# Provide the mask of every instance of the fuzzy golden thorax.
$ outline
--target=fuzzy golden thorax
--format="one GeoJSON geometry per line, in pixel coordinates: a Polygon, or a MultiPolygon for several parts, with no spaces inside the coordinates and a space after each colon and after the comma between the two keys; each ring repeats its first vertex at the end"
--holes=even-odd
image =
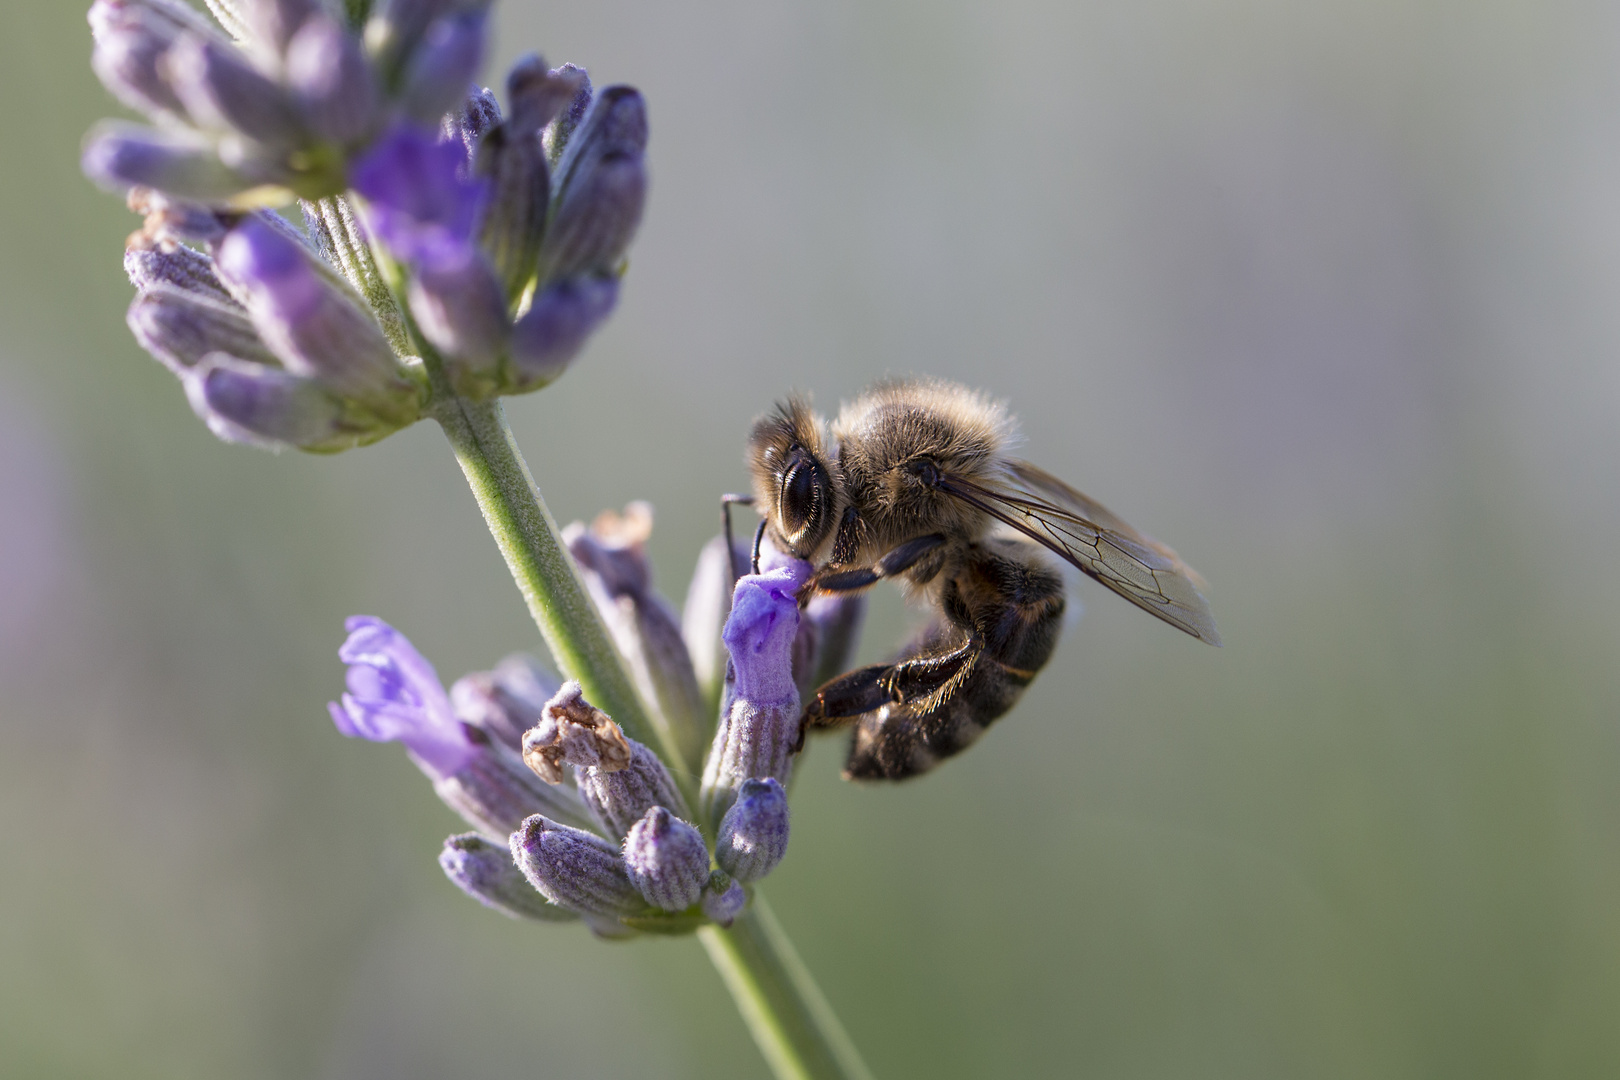
{"type": "Polygon", "coordinates": [[[863,560],[876,557],[905,540],[937,532],[955,539],[975,539],[986,531],[990,522],[984,513],[929,485],[917,466],[928,461],[942,474],[985,484],[998,478],[1003,457],[1015,437],[1014,421],[1001,404],[958,384],[939,380],[880,383],[843,407],[832,429],[845,496],[863,520],[863,560]]]}

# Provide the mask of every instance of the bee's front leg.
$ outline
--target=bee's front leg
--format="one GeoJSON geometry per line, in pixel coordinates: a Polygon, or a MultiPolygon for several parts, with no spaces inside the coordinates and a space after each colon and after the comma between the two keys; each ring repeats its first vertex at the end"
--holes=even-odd
{"type": "Polygon", "coordinates": [[[942,534],[934,533],[912,539],[900,544],[885,554],[871,566],[853,569],[840,569],[830,566],[816,572],[801,586],[798,597],[802,607],[816,592],[845,592],[865,589],[880,580],[904,573],[947,543],[947,538],[942,534]]]}

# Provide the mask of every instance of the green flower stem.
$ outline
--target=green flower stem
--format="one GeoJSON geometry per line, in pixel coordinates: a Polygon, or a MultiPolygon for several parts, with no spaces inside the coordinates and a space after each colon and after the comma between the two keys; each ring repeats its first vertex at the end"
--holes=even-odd
{"type": "Polygon", "coordinates": [[[559,531],[516,444],[499,401],[481,402],[441,395],[433,412],[446,434],[500,550],[551,653],[567,677],[578,679],[587,699],[611,716],[629,737],[659,748],[667,759],[677,760],[660,724],[653,723],[559,535],[559,531]]]}
{"type": "Polygon", "coordinates": [[[697,932],[759,1048],[779,1080],[872,1080],[872,1075],[763,898],[757,891],[750,905],[727,930],[710,924],[697,932]]]}
{"type": "MultiPolygon", "coordinates": [[[[427,367],[436,394],[432,412],[447,435],[493,535],[554,658],[568,675],[579,680],[587,698],[610,714],[632,738],[659,746],[666,761],[681,761],[665,727],[653,724],[579,576],[513,437],[499,402],[477,403],[450,395],[436,358],[429,357],[427,367]]],[[[759,894],[728,930],[709,925],[697,931],[754,1038],[779,1080],[872,1080],[853,1045],[764,900],[759,894]]],[[[676,775],[690,806],[698,805],[692,777],[676,775]]]]}

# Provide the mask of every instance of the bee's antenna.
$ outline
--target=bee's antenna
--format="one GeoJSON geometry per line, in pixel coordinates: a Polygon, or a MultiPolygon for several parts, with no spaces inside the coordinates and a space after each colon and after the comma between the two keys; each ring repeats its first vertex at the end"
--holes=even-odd
{"type": "Polygon", "coordinates": [[[756,531],[752,548],[751,567],[751,573],[756,575],[760,573],[760,558],[762,541],[766,530],[767,521],[762,518],[756,531]]]}

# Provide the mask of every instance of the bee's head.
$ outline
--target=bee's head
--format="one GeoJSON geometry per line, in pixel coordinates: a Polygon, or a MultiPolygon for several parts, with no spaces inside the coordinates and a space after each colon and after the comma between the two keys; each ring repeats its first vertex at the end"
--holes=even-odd
{"type": "Polygon", "coordinates": [[[833,533],[842,499],[835,464],[826,451],[825,422],[811,412],[807,402],[795,397],[755,422],[749,438],[748,455],[757,507],[771,527],[773,540],[795,557],[810,560],[833,533]]]}

